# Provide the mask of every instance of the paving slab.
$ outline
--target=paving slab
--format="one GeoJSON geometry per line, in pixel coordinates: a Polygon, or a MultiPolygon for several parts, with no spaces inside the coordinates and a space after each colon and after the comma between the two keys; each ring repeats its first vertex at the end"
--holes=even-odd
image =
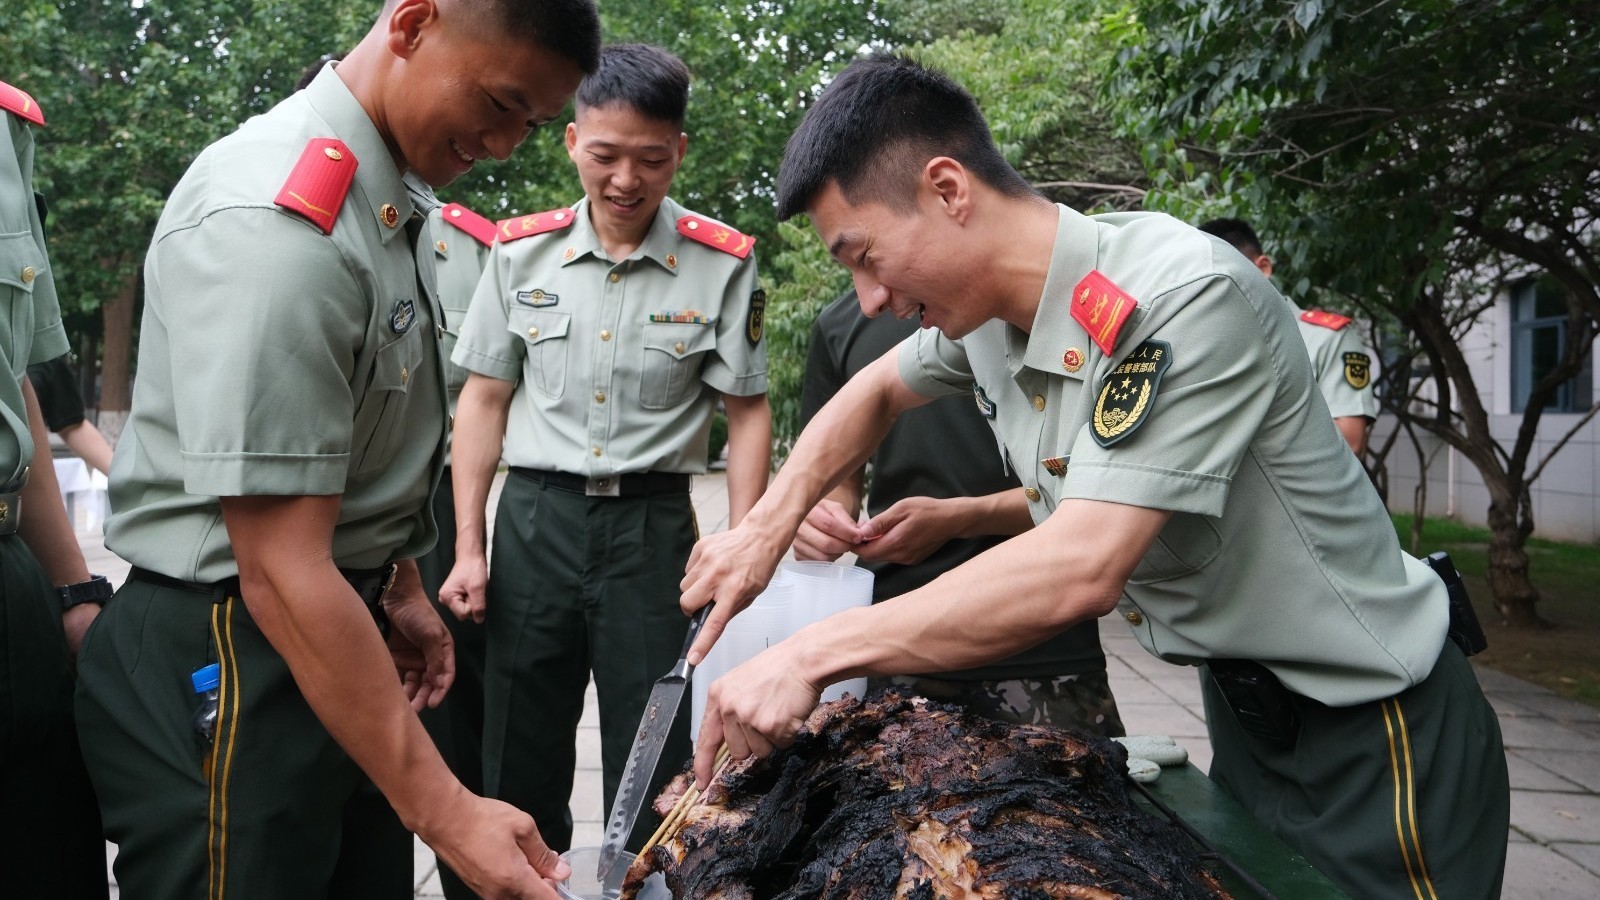
{"type": "Polygon", "coordinates": [[[1551,793],[1534,791],[1513,791],[1511,797],[1511,827],[1522,831],[1537,842],[1600,843],[1600,797],[1592,794],[1551,793]]]}
{"type": "Polygon", "coordinates": [[[1513,843],[1508,846],[1506,873],[1503,885],[1502,896],[1508,900],[1535,898],[1539,900],[1595,900],[1597,883],[1595,875],[1549,847],[1526,843],[1513,843]]]}

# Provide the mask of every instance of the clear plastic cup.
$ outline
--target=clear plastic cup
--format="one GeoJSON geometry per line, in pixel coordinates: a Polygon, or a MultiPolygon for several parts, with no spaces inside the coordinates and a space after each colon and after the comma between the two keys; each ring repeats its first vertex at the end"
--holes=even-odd
{"type": "MultiPolygon", "coordinates": [[[[600,851],[598,847],[583,847],[572,849],[561,855],[573,871],[568,880],[556,885],[560,896],[569,900],[615,900],[619,895],[626,871],[635,859],[634,854],[623,852],[615,869],[605,884],[601,884],[597,876],[600,851]]],[[[671,900],[671,896],[660,874],[653,874],[644,884],[638,896],[642,900],[671,900]]]]}

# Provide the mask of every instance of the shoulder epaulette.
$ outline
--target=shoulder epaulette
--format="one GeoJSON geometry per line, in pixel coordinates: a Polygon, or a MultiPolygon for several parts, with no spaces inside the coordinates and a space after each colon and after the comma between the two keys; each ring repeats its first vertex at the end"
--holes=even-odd
{"type": "Polygon", "coordinates": [[[502,243],[567,228],[573,224],[575,217],[572,209],[564,207],[543,212],[501,220],[497,227],[497,239],[502,243]]]}
{"type": "Polygon", "coordinates": [[[1306,310],[1300,317],[1304,322],[1337,331],[1344,328],[1353,320],[1349,317],[1330,312],[1319,310],[1306,310]]]}
{"type": "Polygon", "coordinates": [[[676,226],[678,232],[687,238],[730,254],[742,260],[747,258],[756,239],[742,234],[719,222],[691,214],[678,218],[676,226]]]}
{"type": "Polygon", "coordinates": [[[466,233],[484,245],[490,245],[495,241],[497,224],[457,203],[451,203],[444,206],[440,212],[443,220],[466,233]]]}
{"type": "Polygon", "coordinates": [[[358,167],[357,159],[344,142],[334,138],[313,138],[308,143],[275,199],[276,204],[313,222],[326,234],[331,234],[358,167]]]}
{"type": "Polygon", "coordinates": [[[0,82],[0,107],[38,126],[44,126],[45,122],[42,112],[38,105],[29,94],[4,82],[0,82]]]}
{"type": "Polygon", "coordinates": [[[1116,343],[1121,329],[1138,306],[1138,302],[1098,270],[1092,270],[1075,286],[1070,305],[1070,316],[1083,327],[1092,341],[1108,356],[1114,355],[1116,343]]]}

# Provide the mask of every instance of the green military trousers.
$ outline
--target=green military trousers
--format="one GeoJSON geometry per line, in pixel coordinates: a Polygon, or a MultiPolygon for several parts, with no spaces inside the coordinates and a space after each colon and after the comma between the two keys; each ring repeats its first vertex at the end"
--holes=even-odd
{"type": "Polygon", "coordinates": [[[124,897],[225,900],[240,898],[407,898],[412,896],[412,839],[380,793],[326,731],[303,698],[285,663],[256,627],[243,602],[229,590],[204,592],[130,578],[92,627],[80,655],[77,719],[109,839],[120,845],[114,869],[124,897]],[[191,720],[200,702],[191,685],[190,674],[213,661],[222,669],[215,742],[208,746],[198,737],[191,720]]]}
{"type": "Polygon", "coordinates": [[[1275,748],[1245,734],[1208,673],[1202,675],[1214,761],[1209,775],[1268,827],[1354,898],[1425,900],[1499,898],[1505,863],[1509,822],[1509,780],[1498,721],[1460,648],[1448,640],[1431,674],[1420,683],[1389,699],[1336,709],[1297,695],[1292,699],[1302,727],[1292,748],[1275,748]]]}
{"type": "MultiPolygon", "coordinates": [[[[572,837],[571,797],[577,756],[575,740],[591,670],[599,703],[604,806],[594,812],[602,818],[612,803],[653,682],[674,668],[689,622],[679,609],[679,585],[696,536],[691,501],[686,490],[644,496],[592,497],[514,472],[506,478],[495,521],[488,593],[485,693],[484,773],[486,792],[533,814],[546,843],[558,850],[569,849],[572,837]]],[[[658,768],[658,784],[680,770],[690,754],[687,708],[678,717],[658,768]]],[[[645,809],[628,845],[639,847],[659,822],[645,809]]],[[[592,764],[594,750],[585,749],[585,761],[592,764]]]]}
{"type": "MultiPolygon", "coordinates": [[[[468,790],[482,795],[483,670],[486,649],[485,628],[481,623],[459,619],[439,601],[439,590],[454,565],[456,524],[450,467],[446,467],[433,500],[433,509],[440,536],[435,548],[416,560],[425,591],[453,636],[455,651],[455,679],[441,705],[420,711],[420,718],[448,766],[468,790]]],[[[473,900],[476,896],[441,859],[438,870],[444,894],[450,900],[473,900]]]]}
{"type": "Polygon", "coordinates": [[[0,874],[7,892],[18,897],[107,898],[104,845],[96,803],[82,761],[73,720],[73,686],[57,593],[20,536],[0,535],[0,874]]]}

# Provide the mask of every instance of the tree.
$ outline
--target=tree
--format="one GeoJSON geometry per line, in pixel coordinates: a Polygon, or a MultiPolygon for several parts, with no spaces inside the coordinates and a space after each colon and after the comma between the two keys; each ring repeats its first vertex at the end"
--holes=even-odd
{"type": "Polygon", "coordinates": [[[1130,120],[1141,122],[1161,203],[1180,211],[1232,206],[1259,220],[1288,249],[1284,265],[1298,274],[1294,295],[1320,294],[1400,327],[1402,338],[1387,366],[1399,377],[1427,382],[1424,396],[1394,377],[1384,411],[1454,447],[1476,466],[1490,492],[1490,582],[1498,610],[1509,624],[1530,625],[1539,621],[1524,543],[1534,526],[1529,487],[1549,459],[1535,457],[1537,427],[1555,393],[1584,366],[1600,315],[1600,234],[1595,220],[1600,178],[1600,19],[1584,0],[1424,0],[1335,4],[1314,0],[1150,0],[1136,4],[1117,95],[1130,120]],[[1559,357],[1532,387],[1516,436],[1506,446],[1498,442],[1459,337],[1491,303],[1500,284],[1543,272],[1558,286],[1568,325],[1559,357]]]}

